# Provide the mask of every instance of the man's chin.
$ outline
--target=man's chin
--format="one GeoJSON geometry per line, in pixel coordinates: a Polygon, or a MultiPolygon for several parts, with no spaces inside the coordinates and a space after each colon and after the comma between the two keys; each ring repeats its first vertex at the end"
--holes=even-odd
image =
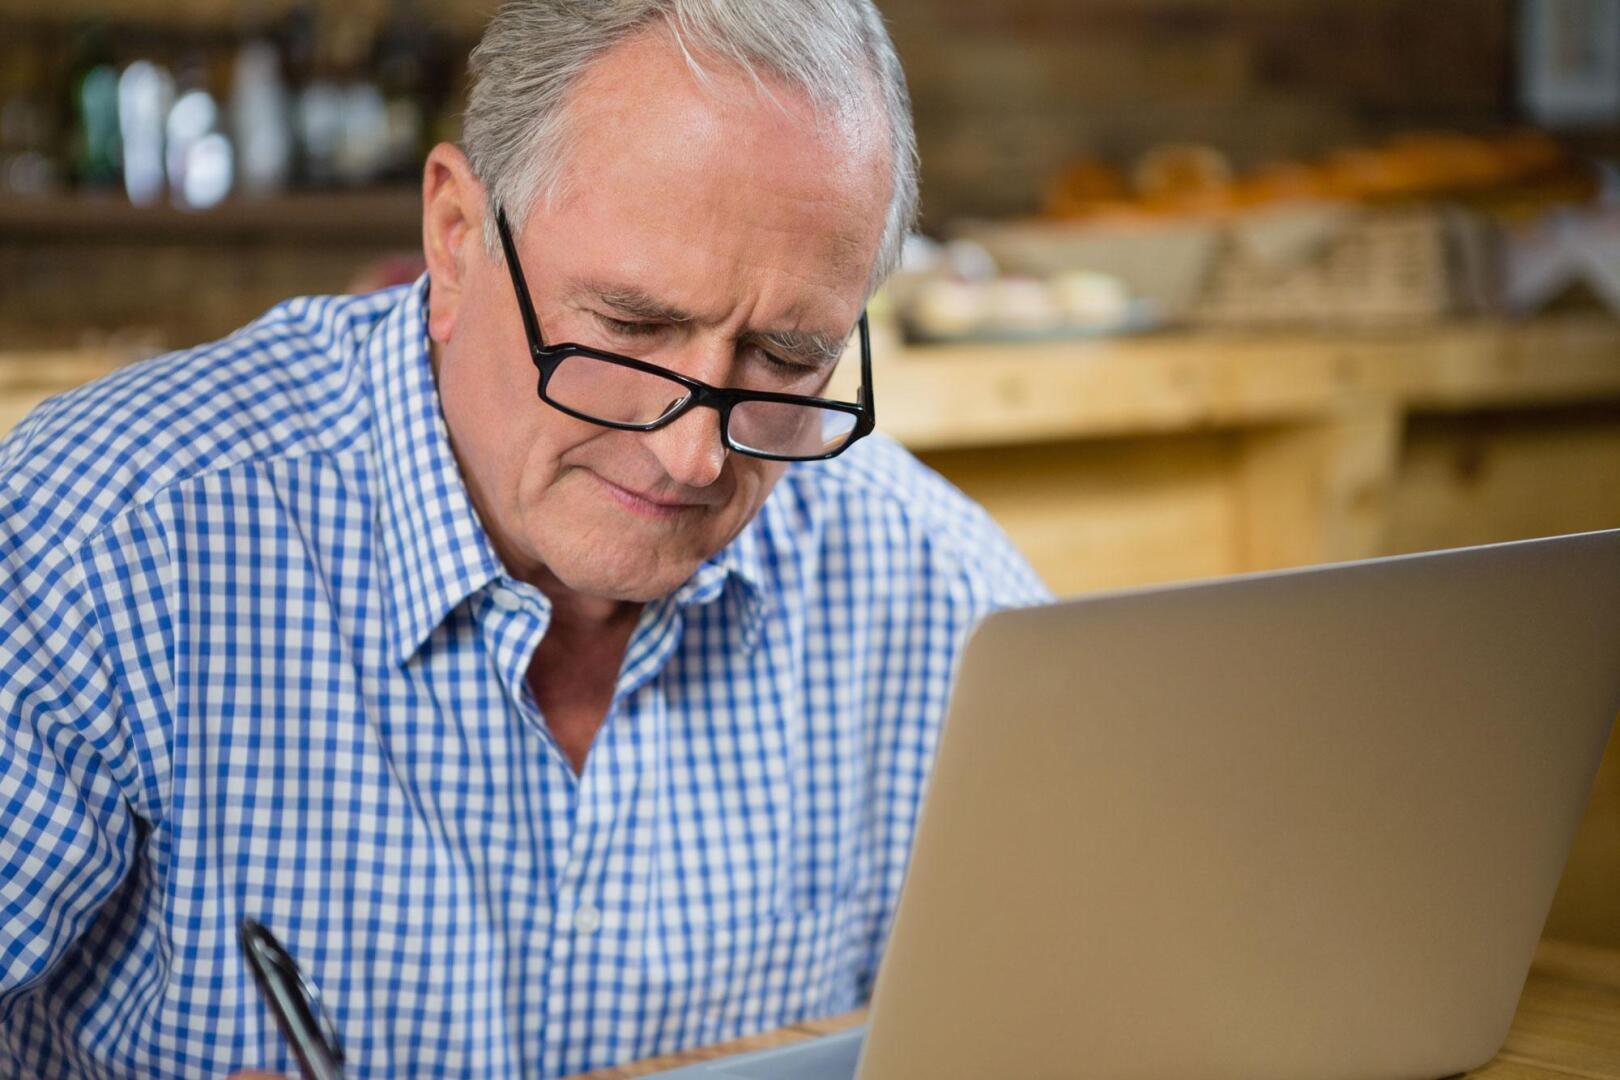
{"type": "Polygon", "coordinates": [[[552,573],[564,587],[583,596],[626,603],[651,603],[673,593],[685,583],[700,564],[696,562],[684,567],[654,566],[655,559],[637,560],[632,555],[603,564],[599,561],[581,565],[551,565],[552,573]]]}

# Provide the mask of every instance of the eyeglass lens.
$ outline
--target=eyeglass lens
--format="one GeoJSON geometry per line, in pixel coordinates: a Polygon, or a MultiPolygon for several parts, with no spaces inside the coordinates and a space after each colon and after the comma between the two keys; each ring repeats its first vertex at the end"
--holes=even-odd
{"type": "MultiPolygon", "coordinates": [[[[559,405],[581,415],[607,423],[640,426],[653,424],[683,406],[691,395],[685,386],[661,376],[583,355],[565,357],[553,371],[545,387],[546,395],[559,405]]],[[[742,450],[783,457],[816,457],[832,452],[848,441],[858,421],[853,413],[804,404],[746,400],[732,407],[727,434],[732,445],[742,450]]]]}

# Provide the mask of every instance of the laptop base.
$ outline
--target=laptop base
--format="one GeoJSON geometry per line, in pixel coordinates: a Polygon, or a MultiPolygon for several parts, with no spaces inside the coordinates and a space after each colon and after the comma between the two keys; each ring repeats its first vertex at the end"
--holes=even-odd
{"type": "Polygon", "coordinates": [[[682,1080],[853,1080],[866,1029],[862,1026],[847,1031],[791,1044],[677,1068],[657,1075],[682,1080]]]}

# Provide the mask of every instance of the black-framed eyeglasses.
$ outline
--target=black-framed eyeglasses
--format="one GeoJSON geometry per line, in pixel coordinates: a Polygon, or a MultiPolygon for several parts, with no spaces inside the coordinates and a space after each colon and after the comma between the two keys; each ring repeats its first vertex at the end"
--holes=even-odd
{"type": "Polygon", "coordinates": [[[497,207],[495,218],[533,361],[539,372],[538,395],[546,404],[580,420],[619,430],[649,432],[670,424],[694,408],[709,407],[719,412],[722,442],[727,449],[755,457],[783,461],[823,460],[837,455],[874,429],[869,328],[865,312],[860,316],[861,382],[856,403],[778,392],[716,387],[642,360],[574,343],[545,345],[504,210],[497,207]]]}

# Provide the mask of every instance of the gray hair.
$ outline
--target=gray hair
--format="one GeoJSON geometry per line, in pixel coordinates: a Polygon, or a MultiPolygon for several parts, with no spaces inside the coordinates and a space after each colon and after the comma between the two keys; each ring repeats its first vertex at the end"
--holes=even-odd
{"type": "MultiPolygon", "coordinates": [[[[566,113],[570,92],[586,70],[612,47],[661,21],[669,27],[696,77],[708,79],[694,54],[711,56],[743,68],[763,90],[762,71],[806,95],[826,118],[836,123],[868,113],[874,81],[888,125],[892,170],[891,197],[869,293],[897,266],[905,237],[917,216],[917,153],[909,97],[902,70],[881,17],[870,0],[505,0],[470,57],[471,86],[462,140],[473,169],[517,230],[539,198],[553,202],[561,192],[571,134],[566,113]]],[[[492,255],[499,251],[492,213],[487,213],[483,242],[492,255]]]]}

